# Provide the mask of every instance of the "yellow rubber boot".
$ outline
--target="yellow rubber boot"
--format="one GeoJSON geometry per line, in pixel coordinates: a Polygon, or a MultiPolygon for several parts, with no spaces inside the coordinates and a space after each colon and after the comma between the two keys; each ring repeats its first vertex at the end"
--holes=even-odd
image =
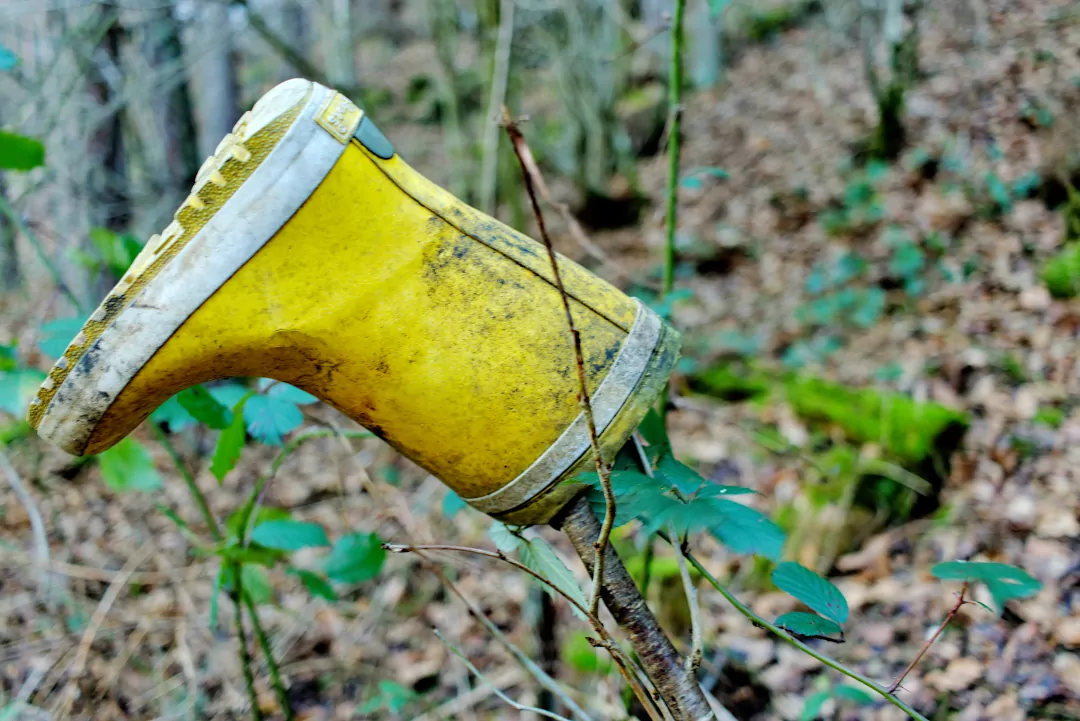
{"type": "MultiPolygon", "coordinates": [[[[119,284],[110,292],[49,374],[30,408],[30,421],[42,437],[75,455],[98,453],[117,443],[173,394],[196,384],[229,377],[269,377],[312,393],[379,435],[482,511],[516,523],[546,522],[574,492],[562,481],[592,463],[588,433],[579,405],[576,362],[546,250],[538,243],[457,200],[409,167],[361,110],[341,94],[299,78],[275,87],[246,114],[201,168],[191,194],[162,235],[152,237],[119,284]]],[[[565,258],[559,266],[581,336],[590,394],[603,447],[611,455],[626,441],[662,388],[676,359],[679,338],[654,312],[565,258]]]]}

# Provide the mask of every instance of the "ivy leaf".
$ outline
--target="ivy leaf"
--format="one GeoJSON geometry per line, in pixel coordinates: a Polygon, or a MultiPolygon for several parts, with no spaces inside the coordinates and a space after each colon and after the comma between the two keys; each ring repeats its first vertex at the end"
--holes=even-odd
{"type": "Polygon", "coordinates": [[[252,399],[250,395],[246,395],[236,405],[233,409],[233,417],[230,423],[220,434],[215,449],[211,464],[211,471],[220,484],[224,478],[235,466],[241,455],[246,439],[246,434],[243,411],[247,403],[252,399]]]}
{"type": "Polygon", "coordinates": [[[445,516],[451,519],[467,506],[464,500],[452,490],[448,490],[445,495],[442,504],[442,510],[445,516]]]}
{"type": "Polygon", "coordinates": [[[1043,586],[1040,582],[1021,569],[1010,565],[991,562],[972,562],[956,560],[937,564],[930,571],[936,577],[943,580],[965,581],[969,583],[983,583],[991,593],[1000,614],[1009,600],[1035,596],[1043,586]]]}
{"type": "Polygon", "coordinates": [[[175,396],[180,406],[198,421],[213,429],[222,430],[228,427],[232,421],[232,412],[217,400],[203,386],[195,386],[182,391],[175,396]]]}
{"type": "MultiPolygon", "coordinates": [[[[571,572],[544,539],[538,537],[527,540],[520,549],[521,560],[528,567],[537,572],[559,589],[562,593],[575,600],[584,607],[588,607],[585,595],[571,572]]],[[[554,597],[554,591],[550,588],[545,586],[545,590],[554,597]]],[[[580,615],[580,611],[576,607],[574,611],[580,615]]]]}
{"type": "Polygon", "coordinates": [[[381,569],[385,561],[386,553],[382,546],[382,542],[375,533],[354,533],[339,538],[326,561],[324,569],[330,579],[340,583],[361,583],[375,577],[381,569]]]}
{"type": "Polygon", "coordinates": [[[46,374],[34,369],[18,369],[0,373],[0,409],[18,418],[22,418],[26,413],[30,404],[46,374]]]}
{"type": "Polygon", "coordinates": [[[830,693],[826,691],[817,692],[808,697],[802,711],[798,717],[799,721],[815,721],[820,715],[825,703],[831,698],[830,693]]]}
{"type": "Polygon", "coordinates": [[[718,518],[708,529],[722,543],[736,553],[756,554],[774,561],[779,560],[786,538],[783,530],[762,513],[748,506],[722,499],[701,499],[701,503],[709,502],[718,518]]]}
{"type": "Polygon", "coordinates": [[[255,395],[249,399],[242,409],[248,432],[259,441],[271,445],[282,445],[283,436],[299,427],[303,421],[303,414],[295,403],[264,395],[255,395]]]}
{"type": "Polygon", "coordinates": [[[158,489],[162,484],[162,480],[147,449],[131,437],[127,437],[98,456],[99,466],[103,480],[110,489],[117,492],[136,491],[149,491],[158,489]]]}
{"type": "Polygon", "coordinates": [[[806,638],[817,638],[836,643],[843,643],[843,630],[838,624],[831,620],[817,615],[804,612],[790,612],[778,617],[775,622],[776,625],[794,635],[806,638]]]}
{"type": "Polygon", "coordinates": [[[875,703],[875,699],[868,693],[859,688],[848,685],[841,685],[833,688],[833,695],[838,698],[854,702],[859,705],[871,705],[875,703]]]}
{"type": "Polygon", "coordinates": [[[57,359],[63,355],[69,343],[82,329],[85,319],[80,317],[57,319],[43,325],[40,330],[38,341],[38,347],[44,355],[51,359],[57,359]]]}
{"type": "Polygon", "coordinates": [[[298,577],[310,594],[314,597],[322,598],[329,601],[336,601],[338,597],[332,586],[323,576],[311,571],[292,568],[288,568],[287,573],[298,577]]]}
{"type": "Polygon", "coordinates": [[[0,169],[20,171],[27,171],[40,166],[44,164],[45,154],[45,147],[40,141],[29,137],[0,130],[0,169]]]}
{"type": "Polygon", "coordinates": [[[251,540],[265,547],[283,551],[293,551],[313,547],[327,547],[331,545],[323,527],[316,523],[290,520],[270,520],[255,526],[252,532],[251,540]]]}
{"type": "Polygon", "coordinates": [[[829,581],[810,570],[794,562],[782,562],[772,572],[772,580],[777,587],[798,599],[812,609],[833,622],[841,625],[847,621],[849,614],[848,604],[840,591],[829,581]]]}

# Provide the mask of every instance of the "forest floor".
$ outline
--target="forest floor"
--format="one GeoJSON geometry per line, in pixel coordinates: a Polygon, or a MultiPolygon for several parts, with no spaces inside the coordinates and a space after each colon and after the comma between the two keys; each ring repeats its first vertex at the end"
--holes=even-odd
{"type": "MultiPolygon", "coordinates": [[[[971,419],[931,514],[889,522],[813,496],[806,487],[829,477],[814,471],[816,430],[782,402],[731,403],[684,391],[670,417],[676,454],[709,477],[759,490],[758,509],[791,508],[789,556],[830,573],[852,608],[846,642],[824,650],[887,686],[955,604],[957,587],[930,577],[932,564],[957,557],[1017,564],[1043,582],[1038,596],[1010,603],[1002,617],[968,604],[904,683],[899,695],[929,717],[964,720],[1080,719],[1080,417],[1079,300],[1053,299],[1039,279],[1039,267],[1062,245],[1063,215],[1044,202],[1067,149],[1080,148],[1080,25],[1065,1],[985,2],[985,18],[936,13],[920,39],[923,78],[907,98],[908,150],[891,166],[859,169],[848,160],[875,118],[858,47],[840,47],[820,18],[769,43],[741,47],[719,90],[691,95],[685,103],[683,168],[722,168],[728,180],[708,176],[682,190],[679,287],[690,290],[673,315],[686,337],[689,374],[738,356],[851,384],[889,389],[965,411],[971,419]],[[886,291],[867,328],[835,318],[814,322],[821,280],[849,256],[862,259],[851,287],[886,291]],[[762,428],[771,429],[787,449],[761,446],[762,428]]],[[[227,603],[222,601],[220,629],[210,624],[214,562],[197,555],[155,504],[163,502],[194,523],[198,513],[163,453],[157,465],[170,480],[158,494],[112,494],[89,469],[32,440],[10,449],[50,533],[51,573],[35,564],[28,512],[6,488],[1,494],[0,681],[9,699],[30,688],[24,702],[85,718],[185,718],[196,701],[200,718],[244,718],[245,694],[227,603]],[[41,583],[51,584],[53,603],[40,601],[41,583]]],[[[274,572],[277,605],[262,610],[301,718],[517,718],[433,637],[434,627],[462,648],[493,684],[525,703],[536,703],[536,686],[431,570],[437,563],[459,591],[522,648],[536,655],[543,603],[529,580],[507,566],[443,553],[426,558],[392,554],[378,579],[356,587],[338,604],[310,599],[294,577],[274,572]]],[[[490,547],[486,518],[470,509],[446,516],[443,487],[378,441],[310,440],[282,466],[264,501],[325,524],[332,536],[363,529],[394,542],[444,542],[490,547]]],[[[753,626],[705,588],[706,679],[737,719],[797,719],[809,696],[843,680],[753,626]]],[[[642,228],[597,232],[592,238],[629,273],[655,274],[662,238],[666,159],[643,161],[640,182],[651,203],[642,228]]],[[[759,613],[769,617],[796,608],[793,599],[763,589],[754,564],[703,538],[694,553],[759,613]]],[[[255,446],[221,487],[205,466],[195,474],[219,519],[235,510],[277,449],[255,446]]],[[[556,664],[557,674],[599,718],[619,718],[618,676],[583,670],[581,661],[556,664]]],[[[678,585],[656,583],[652,597],[681,646],[688,636],[678,585]]],[[[832,718],[900,719],[897,708],[828,702],[832,718]]],[[[186,458],[207,458],[214,438],[196,428],[177,441],[186,458]]],[[[559,646],[588,628],[557,602],[559,646]]],[[[540,529],[582,579],[585,573],[560,534],[540,529]]],[[[258,687],[269,709],[274,704],[264,665],[258,666],[258,687]]],[[[583,259],[570,236],[560,232],[559,247],[583,259]]],[[[311,420],[348,423],[321,406],[311,420]]],[[[388,128],[406,157],[410,144],[388,128]]]]}

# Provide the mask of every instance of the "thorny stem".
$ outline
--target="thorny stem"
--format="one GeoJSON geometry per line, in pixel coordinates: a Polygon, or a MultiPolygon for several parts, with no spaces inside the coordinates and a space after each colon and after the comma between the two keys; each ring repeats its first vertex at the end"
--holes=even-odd
{"type": "MultiPolygon", "coordinates": [[[[740,601],[709,572],[691,553],[687,552],[685,557],[703,576],[737,611],[756,625],[760,626],[779,638],[827,666],[875,692],[887,701],[918,721],[930,721],[919,713],[888,690],[867,677],[820,653],[782,629],[758,615],[740,601]]],[[[660,533],[661,537],[671,544],[672,540],[666,534],[660,533]]]]}
{"type": "Polygon", "coordinates": [[[670,294],[674,286],[675,248],[680,157],[680,130],[682,111],[681,101],[683,25],[685,0],[676,0],[672,26],[672,47],[668,93],[668,101],[670,117],[668,140],[669,172],[667,193],[666,236],[664,263],[663,290],[664,295],[670,294]]]}
{"type": "Polygon", "coordinates": [[[269,638],[259,620],[256,608],[249,595],[245,594],[243,600],[251,619],[256,638],[264,656],[267,660],[268,668],[279,706],[286,721],[293,721],[294,715],[286,690],[281,678],[280,671],[273,655],[273,649],[269,638]]]}
{"type": "Polygon", "coordinates": [[[180,473],[192,496],[198,506],[212,537],[215,542],[220,542],[222,538],[221,530],[210,508],[206,497],[198,487],[194,477],[172,442],[168,434],[156,423],[152,423],[153,429],[159,440],[177,469],[180,473]]]}
{"type": "Polygon", "coordinates": [[[262,721],[263,717],[254,683],[254,675],[252,667],[252,659],[248,647],[247,637],[243,622],[243,604],[241,600],[244,595],[241,570],[241,564],[237,562],[232,562],[234,594],[233,598],[236,611],[237,634],[239,647],[239,652],[245,683],[252,708],[252,716],[255,721],[262,721]]]}
{"type": "Polygon", "coordinates": [[[434,634],[445,647],[465,663],[471,673],[491,688],[496,696],[519,712],[528,712],[560,721],[570,721],[570,719],[549,711],[535,707],[527,706],[515,701],[502,692],[497,686],[489,681],[471,662],[463,651],[448,641],[438,629],[433,629],[434,634]]]}
{"type": "Polygon", "coordinates": [[[941,624],[934,633],[925,643],[917,655],[904,670],[893,684],[889,688],[889,693],[895,693],[900,687],[903,680],[914,668],[920,661],[932,645],[956,615],[961,607],[966,603],[965,598],[969,585],[966,581],[959,592],[957,601],[953,608],[948,613],[941,624]]]}
{"type": "Polygon", "coordinates": [[[584,605],[542,575],[525,565],[507,556],[501,552],[471,547],[442,544],[398,544],[384,543],[382,548],[392,553],[417,553],[423,556],[423,551],[434,551],[457,552],[482,556],[504,562],[528,574],[568,601],[583,614],[600,638],[589,642],[608,651],[635,695],[652,718],[656,719],[661,715],[652,696],[637,678],[634,668],[595,614],[590,614],[584,605]]]}
{"type": "Polygon", "coordinates": [[[556,286],[559,292],[573,344],[579,383],[579,399],[586,419],[597,472],[601,482],[606,508],[600,533],[595,543],[597,561],[593,571],[592,587],[589,599],[589,613],[593,616],[597,615],[601,594],[605,552],[614,524],[616,501],[610,478],[610,467],[603,458],[587,384],[580,334],[575,325],[568,296],[563,283],[556,254],[547,232],[542,212],[539,206],[532,176],[524,157],[525,140],[504,105],[502,109],[502,120],[522,170],[523,180],[538,227],[539,233],[548,255],[556,286]]]}

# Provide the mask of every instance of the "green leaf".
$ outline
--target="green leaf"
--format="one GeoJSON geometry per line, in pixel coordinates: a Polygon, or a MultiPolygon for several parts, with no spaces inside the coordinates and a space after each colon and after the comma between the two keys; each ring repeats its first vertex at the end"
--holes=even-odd
{"type": "Polygon", "coordinates": [[[248,396],[239,401],[233,409],[233,417],[231,423],[220,433],[211,464],[211,471],[220,484],[224,478],[235,466],[241,455],[246,439],[246,433],[243,410],[247,402],[252,398],[248,396]]]}
{"type": "Polygon", "coordinates": [[[36,139],[0,130],[0,169],[27,171],[40,166],[44,164],[45,154],[45,146],[36,139]]]}
{"type": "Polygon", "coordinates": [[[208,391],[214,399],[226,407],[235,410],[240,401],[245,400],[249,395],[253,395],[255,392],[238,382],[228,382],[218,384],[208,387],[208,391]]]}
{"type": "Polygon", "coordinates": [[[293,551],[313,547],[327,547],[331,545],[323,527],[316,523],[290,520],[272,520],[256,525],[252,532],[251,540],[265,547],[285,551],[293,551]]]}
{"type": "Polygon", "coordinates": [[[519,536],[511,532],[508,526],[498,521],[493,521],[488,529],[488,534],[497,549],[505,553],[510,553],[519,549],[524,542],[519,536]]]}
{"type": "Polygon", "coordinates": [[[156,509],[175,524],[183,531],[190,531],[191,530],[188,524],[172,509],[160,503],[154,503],[156,509]]]}
{"type": "Polygon", "coordinates": [[[0,71],[7,71],[12,69],[18,64],[18,58],[11,50],[0,44],[0,71]]]}
{"type": "Polygon", "coordinates": [[[219,402],[203,386],[194,386],[179,393],[176,397],[178,403],[194,418],[210,428],[220,430],[227,429],[232,422],[232,413],[228,408],[219,402]]]}
{"type": "Polygon", "coordinates": [[[176,433],[197,424],[197,420],[179,403],[178,398],[174,395],[152,412],[150,418],[152,422],[166,425],[170,433],[176,433]]]}
{"type": "Polygon", "coordinates": [[[822,709],[824,705],[831,697],[829,692],[824,691],[815,693],[808,697],[802,711],[799,716],[799,721],[813,721],[819,718],[822,709]]]}
{"type": "Polygon", "coordinates": [[[325,572],[330,579],[340,583],[360,583],[375,577],[381,569],[385,561],[386,553],[382,546],[382,542],[375,533],[366,534],[355,533],[341,537],[334,545],[325,565],[325,572]]]}
{"type": "Polygon", "coordinates": [[[719,498],[727,496],[746,495],[753,495],[758,493],[753,489],[741,486],[728,485],[712,483],[709,483],[697,491],[696,498],[700,499],[715,498],[719,498]]]}
{"type": "MultiPolygon", "coordinates": [[[[256,605],[266,604],[273,599],[273,590],[265,570],[259,566],[245,563],[241,567],[241,577],[244,594],[256,605]]],[[[222,586],[226,591],[235,592],[233,568],[233,564],[225,564],[222,568],[222,586]]]]}
{"type": "Polygon", "coordinates": [[[804,612],[790,612],[778,617],[775,622],[776,625],[794,635],[807,638],[817,638],[839,643],[843,641],[843,631],[840,625],[831,620],[817,615],[804,612]]]}
{"type": "Polygon", "coordinates": [[[849,614],[848,604],[840,591],[828,580],[795,562],[782,562],[772,572],[772,580],[777,587],[793,596],[821,615],[841,625],[847,621],[849,614]]]}
{"type": "Polygon", "coordinates": [[[286,571],[291,575],[297,576],[312,596],[324,599],[330,601],[336,601],[338,597],[331,584],[322,576],[312,571],[290,568],[286,571]]]}
{"type": "Polygon", "coordinates": [[[990,592],[1000,613],[1008,601],[1021,598],[1026,598],[1036,595],[1043,586],[1040,582],[1021,569],[1010,565],[991,562],[972,562],[956,560],[937,564],[930,571],[936,577],[943,580],[965,581],[971,583],[983,583],[990,592]]]}
{"type": "MultiPolygon", "coordinates": [[[[583,606],[587,608],[587,603],[585,595],[571,572],[544,539],[537,537],[528,540],[519,550],[522,562],[531,569],[539,573],[567,596],[574,599],[583,606]]],[[[545,590],[554,595],[553,590],[545,586],[545,590]]]]}
{"type": "Polygon", "coordinates": [[[211,631],[216,631],[218,627],[219,609],[219,596],[224,584],[225,572],[225,566],[223,563],[215,578],[210,601],[209,622],[211,631]]]}
{"type": "Polygon", "coordinates": [[[442,503],[442,511],[447,518],[452,518],[467,506],[464,500],[452,490],[447,490],[442,503]]]}
{"type": "Polygon", "coordinates": [[[130,437],[126,437],[114,446],[103,452],[97,457],[103,481],[112,490],[118,492],[133,491],[149,491],[158,489],[162,484],[162,479],[155,467],[150,454],[145,447],[130,437]]]}
{"type": "Polygon", "coordinates": [[[670,443],[663,418],[657,413],[655,409],[650,408],[641,423],[638,429],[644,439],[649,445],[651,450],[655,450],[659,453],[663,453],[670,448],[670,443]]]}
{"type": "Polygon", "coordinates": [[[660,460],[655,470],[657,474],[662,476],[668,483],[676,488],[685,496],[689,496],[695,493],[706,482],[699,474],[688,466],[675,459],[672,455],[664,455],[660,460]]]}
{"type": "MultiPolygon", "coordinates": [[[[270,506],[259,506],[254,521],[255,526],[273,521],[291,520],[291,514],[287,509],[270,506]]],[[[245,530],[243,526],[248,506],[246,505],[232,512],[227,519],[225,525],[230,538],[234,540],[240,540],[245,530]]]]}
{"type": "Polygon", "coordinates": [[[391,714],[398,714],[412,701],[417,698],[417,694],[409,688],[395,682],[387,680],[379,680],[379,693],[364,703],[358,710],[362,715],[369,715],[385,707],[391,714]]]}
{"type": "Polygon", "coordinates": [[[220,547],[216,553],[226,560],[247,564],[256,564],[270,568],[284,555],[279,551],[256,545],[241,546],[234,543],[220,547]]]}
{"type": "Polygon", "coordinates": [[[317,397],[286,383],[277,382],[270,386],[266,393],[267,397],[282,401],[288,403],[299,405],[304,405],[314,403],[318,401],[317,397]]]}
{"type": "Polygon", "coordinates": [[[721,16],[731,2],[731,0],[708,0],[710,19],[715,21],[721,16]]]}
{"type": "Polygon", "coordinates": [[[81,317],[70,317],[51,321],[41,327],[38,339],[38,346],[42,353],[51,359],[57,359],[62,356],[71,340],[82,330],[85,320],[81,317]]]}
{"type": "Polygon", "coordinates": [[[19,369],[0,373],[0,409],[18,418],[23,418],[26,414],[29,406],[46,374],[34,369],[19,369]]]}
{"type": "Polygon", "coordinates": [[[256,395],[248,399],[243,409],[243,413],[248,433],[261,442],[271,445],[282,445],[283,436],[299,427],[303,421],[303,414],[295,403],[268,396],[256,395]]]}
{"type": "Polygon", "coordinates": [[[720,542],[736,553],[756,554],[775,561],[780,558],[785,540],[784,531],[766,516],[757,510],[741,504],[721,499],[701,499],[701,503],[711,503],[718,520],[708,528],[720,542]]]}
{"type": "Polygon", "coordinates": [[[832,690],[835,697],[850,701],[859,705],[871,705],[875,703],[875,698],[862,689],[848,685],[839,685],[832,690]]]}

